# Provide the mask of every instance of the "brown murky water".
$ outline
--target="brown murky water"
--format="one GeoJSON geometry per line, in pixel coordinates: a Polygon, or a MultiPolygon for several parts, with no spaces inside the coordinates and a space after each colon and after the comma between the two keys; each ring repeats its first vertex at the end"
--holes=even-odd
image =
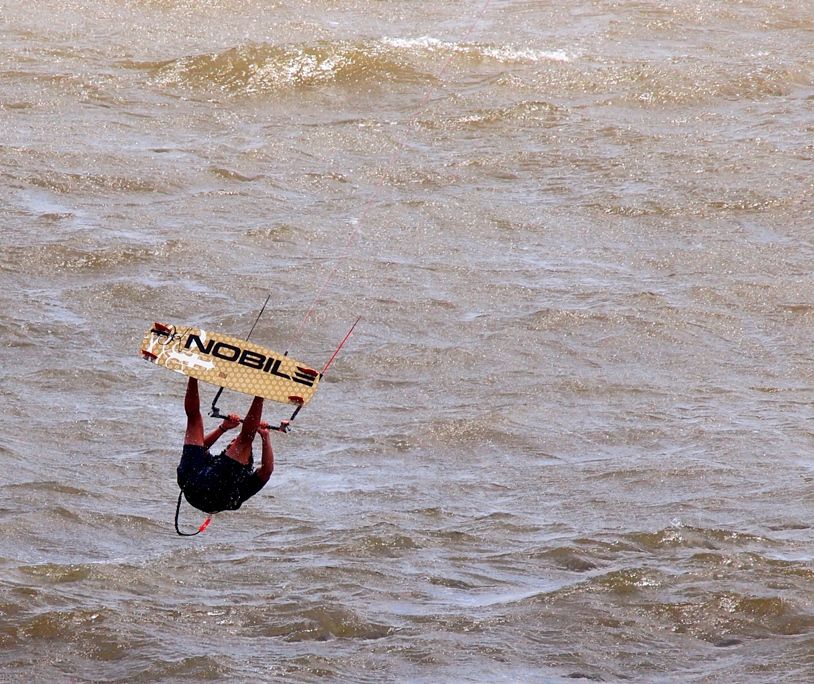
{"type": "MultiPolygon", "coordinates": [[[[0,3],[0,348],[4,438],[0,447],[0,667],[5,681],[331,681],[492,682],[496,681],[801,682],[814,678],[812,338],[814,331],[814,5],[770,1],[502,0],[450,3],[211,0],[5,2],[0,3]],[[272,302],[252,338],[319,366],[358,314],[361,325],[291,434],[274,439],[278,469],[263,493],[191,541],[174,535],[175,472],[183,431],[183,378],[145,363],[135,354],[144,329],[157,319],[245,334],[268,293],[272,302]]],[[[226,394],[221,408],[244,412],[249,398],[226,394]]],[[[186,526],[201,519],[185,508],[186,526]]]]}

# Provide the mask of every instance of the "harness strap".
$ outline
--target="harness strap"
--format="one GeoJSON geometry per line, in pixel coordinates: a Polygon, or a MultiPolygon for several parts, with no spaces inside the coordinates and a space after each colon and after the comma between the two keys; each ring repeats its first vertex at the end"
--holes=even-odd
{"type": "Polygon", "coordinates": [[[200,526],[196,532],[190,533],[182,532],[179,527],[179,516],[181,503],[183,495],[183,489],[179,493],[176,509],[174,522],[176,531],[179,536],[195,536],[201,533],[208,527],[212,520],[212,516],[211,513],[200,526]]]}

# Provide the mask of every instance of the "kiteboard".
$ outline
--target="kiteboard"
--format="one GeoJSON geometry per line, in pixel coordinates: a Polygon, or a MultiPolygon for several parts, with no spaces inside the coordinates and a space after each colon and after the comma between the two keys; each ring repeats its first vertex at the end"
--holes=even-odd
{"type": "Polygon", "coordinates": [[[154,323],[144,335],[140,351],[143,358],[168,369],[220,387],[286,404],[293,404],[301,407],[307,404],[316,392],[322,374],[306,364],[274,351],[248,341],[195,327],[186,327],[163,323],[154,323]]]}

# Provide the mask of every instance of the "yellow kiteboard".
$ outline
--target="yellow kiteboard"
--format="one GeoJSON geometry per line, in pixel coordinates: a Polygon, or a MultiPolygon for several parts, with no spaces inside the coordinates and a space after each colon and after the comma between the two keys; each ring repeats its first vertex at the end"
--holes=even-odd
{"type": "Polygon", "coordinates": [[[144,336],[140,351],[144,358],[158,365],[208,383],[252,396],[259,396],[282,404],[306,405],[314,395],[322,374],[309,366],[284,355],[247,341],[194,327],[182,327],[161,323],[154,323],[144,336]]]}

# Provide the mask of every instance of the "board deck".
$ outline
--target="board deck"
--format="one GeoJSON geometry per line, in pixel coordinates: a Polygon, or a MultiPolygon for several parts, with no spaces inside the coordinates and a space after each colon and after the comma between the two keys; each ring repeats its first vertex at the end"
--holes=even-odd
{"type": "Polygon", "coordinates": [[[163,367],[220,387],[286,404],[305,405],[312,399],[322,375],[309,366],[284,355],[247,341],[193,327],[184,327],[161,323],[155,323],[144,335],[140,351],[143,358],[163,367]]]}

